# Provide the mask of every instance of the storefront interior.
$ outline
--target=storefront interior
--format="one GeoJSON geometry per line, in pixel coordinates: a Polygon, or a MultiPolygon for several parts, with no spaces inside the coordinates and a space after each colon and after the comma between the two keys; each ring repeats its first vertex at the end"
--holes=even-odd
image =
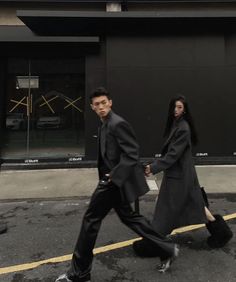
{"type": "Polygon", "coordinates": [[[5,110],[6,119],[4,139],[2,146],[2,159],[49,158],[84,156],[84,124],[85,68],[84,57],[76,59],[59,59],[55,58],[51,59],[29,59],[9,58],[7,64],[7,78],[6,87],[5,110]]]}

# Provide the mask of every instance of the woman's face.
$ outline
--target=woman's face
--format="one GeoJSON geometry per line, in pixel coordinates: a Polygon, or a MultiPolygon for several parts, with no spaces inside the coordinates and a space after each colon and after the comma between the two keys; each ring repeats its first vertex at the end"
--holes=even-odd
{"type": "Polygon", "coordinates": [[[176,101],[175,103],[174,116],[177,120],[179,117],[183,115],[184,111],[184,104],[180,101],[176,101]]]}

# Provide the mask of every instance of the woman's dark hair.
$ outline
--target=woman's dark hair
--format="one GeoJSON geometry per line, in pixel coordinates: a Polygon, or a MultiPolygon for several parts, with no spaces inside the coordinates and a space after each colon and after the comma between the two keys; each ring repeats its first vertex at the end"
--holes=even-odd
{"type": "Polygon", "coordinates": [[[198,139],[197,134],[192,116],[190,112],[188,104],[185,97],[181,95],[179,95],[173,98],[172,98],[169,104],[168,116],[164,133],[164,137],[166,137],[170,134],[171,128],[175,119],[174,117],[174,113],[176,102],[178,101],[182,102],[184,106],[184,110],[183,117],[188,123],[190,127],[191,133],[191,141],[193,145],[196,145],[198,143],[198,139]]]}
{"type": "Polygon", "coordinates": [[[92,99],[96,97],[105,96],[110,100],[111,100],[111,97],[109,92],[103,87],[99,87],[95,89],[91,94],[89,98],[90,98],[90,103],[92,103],[92,99]]]}

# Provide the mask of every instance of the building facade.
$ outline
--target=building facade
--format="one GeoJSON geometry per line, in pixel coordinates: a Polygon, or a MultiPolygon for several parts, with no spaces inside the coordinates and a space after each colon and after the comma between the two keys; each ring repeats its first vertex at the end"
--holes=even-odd
{"type": "Polygon", "coordinates": [[[14,1],[8,0],[0,2],[0,101],[1,165],[2,169],[24,167],[62,167],[95,165],[97,145],[96,144],[98,120],[90,108],[88,96],[96,86],[105,86],[111,92],[115,110],[131,122],[137,134],[142,159],[150,159],[160,154],[169,99],[177,94],[185,95],[189,102],[195,121],[200,141],[194,152],[197,163],[236,164],[236,112],[236,1],[177,1],[126,0],[122,1],[78,0],[69,1],[57,0],[14,1]]]}

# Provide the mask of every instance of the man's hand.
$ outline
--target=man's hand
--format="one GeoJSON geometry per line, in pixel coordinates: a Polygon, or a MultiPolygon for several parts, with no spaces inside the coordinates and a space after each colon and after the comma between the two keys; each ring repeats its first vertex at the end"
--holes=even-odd
{"type": "Polygon", "coordinates": [[[111,182],[110,175],[109,174],[105,174],[105,175],[101,180],[100,178],[99,185],[104,186],[109,185],[111,182]]]}
{"type": "Polygon", "coordinates": [[[145,168],[145,174],[148,178],[151,174],[151,172],[150,165],[147,165],[145,168]]]}
{"type": "Polygon", "coordinates": [[[105,174],[106,177],[108,182],[111,182],[110,175],[111,174],[105,174]]]}

